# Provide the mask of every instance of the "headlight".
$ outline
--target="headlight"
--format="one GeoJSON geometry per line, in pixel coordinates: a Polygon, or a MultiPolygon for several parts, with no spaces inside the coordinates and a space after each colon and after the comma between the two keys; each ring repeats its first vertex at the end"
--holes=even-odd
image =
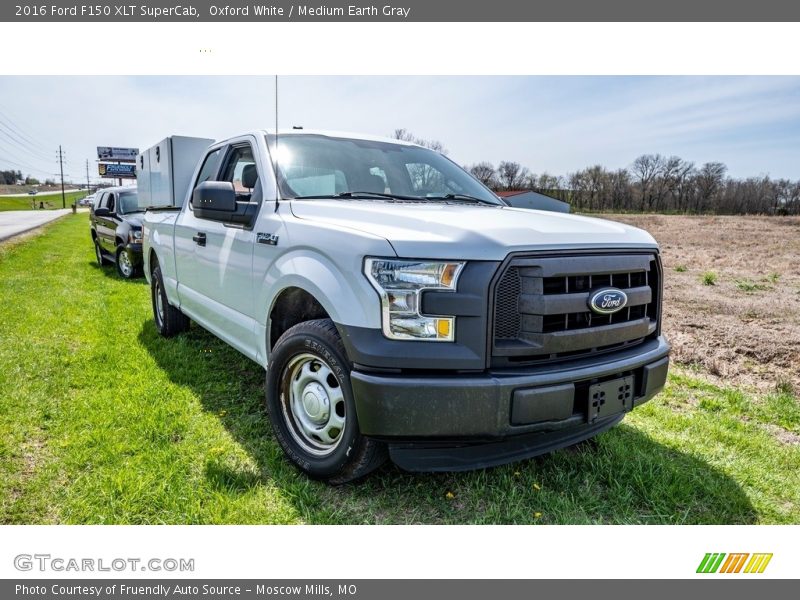
{"type": "Polygon", "coordinates": [[[142,230],[131,230],[129,233],[129,241],[134,243],[138,243],[141,242],[142,238],[142,230]]]}
{"type": "Polygon", "coordinates": [[[427,316],[421,314],[421,291],[426,290],[446,290],[455,291],[459,275],[464,266],[464,262],[429,262],[368,258],[365,262],[365,274],[381,297],[382,307],[382,331],[387,338],[397,340],[453,341],[455,332],[455,316],[427,316]]]}

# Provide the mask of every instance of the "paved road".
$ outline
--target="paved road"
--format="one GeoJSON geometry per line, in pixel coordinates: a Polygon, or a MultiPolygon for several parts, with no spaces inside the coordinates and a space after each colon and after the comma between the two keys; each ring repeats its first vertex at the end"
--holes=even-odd
{"type": "MultiPolygon", "coordinates": [[[[36,198],[44,196],[61,195],[61,190],[41,191],[35,195],[31,195],[27,193],[5,194],[0,195],[0,198],[5,197],[25,197],[36,198]]],[[[77,188],[65,188],[65,194],[75,191],[78,191],[77,188]]]]}
{"type": "Polygon", "coordinates": [[[0,242],[19,234],[39,227],[56,219],[70,213],[72,209],[58,209],[54,210],[29,211],[27,210],[21,211],[0,211],[0,242]]]}

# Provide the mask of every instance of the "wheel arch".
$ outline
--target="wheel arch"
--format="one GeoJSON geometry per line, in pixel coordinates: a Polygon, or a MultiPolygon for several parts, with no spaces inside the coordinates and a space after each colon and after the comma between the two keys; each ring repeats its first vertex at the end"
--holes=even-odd
{"type": "Polygon", "coordinates": [[[345,264],[342,269],[330,258],[307,248],[288,253],[277,260],[259,277],[262,282],[261,288],[256,295],[257,306],[266,307],[259,325],[263,327],[260,337],[263,345],[259,352],[266,364],[274,343],[285,329],[283,325],[272,326],[280,321],[276,309],[280,311],[287,307],[285,294],[295,294],[305,303],[302,310],[295,310],[292,324],[316,318],[330,318],[337,326],[346,325],[380,328],[380,304],[379,297],[362,273],[361,258],[356,255],[347,259],[354,264],[345,264]]]}
{"type": "Polygon", "coordinates": [[[290,285],[280,290],[276,295],[269,309],[267,321],[267,350],[270,354],[274,346],[282,334],[296,324],[317,319],[332,318],[330,312],[316,296],[303,287],[295,285],[290,285]]]}

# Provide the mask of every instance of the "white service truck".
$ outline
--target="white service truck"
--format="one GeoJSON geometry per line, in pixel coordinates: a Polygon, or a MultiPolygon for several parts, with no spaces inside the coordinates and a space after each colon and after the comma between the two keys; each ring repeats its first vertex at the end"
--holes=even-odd
{"type": "Polygon", "coordinates": [[[667,375],[669,347],[661,332],[662,268],[657,244],[646,231],[601,219],[511,207],[446,156],[408,142],[360,135],[294,130],[277,134],[259,130],[221,141],[169,138],[140,158],[139,193],[149,197],[144,224],[144,271],[150,283],[156,328],[166,337],[182,333],[194,321],[266,369],[266,407],[277,439],[289,459],[311,476],[337,484],[366,475],[389,457],[402,468],[415,471],[464,470],[504,463],[574,444],[606,430],[663,388],[667,375]],[[170,180],[156,185],[154,174],[166,154],[170,164],[159,172],[170,180]]]}

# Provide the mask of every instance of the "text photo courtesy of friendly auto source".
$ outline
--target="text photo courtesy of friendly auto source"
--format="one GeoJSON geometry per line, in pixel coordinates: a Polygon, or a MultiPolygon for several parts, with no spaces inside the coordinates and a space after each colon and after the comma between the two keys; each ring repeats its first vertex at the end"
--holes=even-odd
{"type": "Polygon", "coordinates": [[[800,272],[793,259],[800,251],[800,77],[16,77],[0,77],[0,275],[4,300],[0,369],[8,392],[1,399],[0,522],[99,524],[189,523],[794,524],[800,522],[800,376],[800,272]]]}

